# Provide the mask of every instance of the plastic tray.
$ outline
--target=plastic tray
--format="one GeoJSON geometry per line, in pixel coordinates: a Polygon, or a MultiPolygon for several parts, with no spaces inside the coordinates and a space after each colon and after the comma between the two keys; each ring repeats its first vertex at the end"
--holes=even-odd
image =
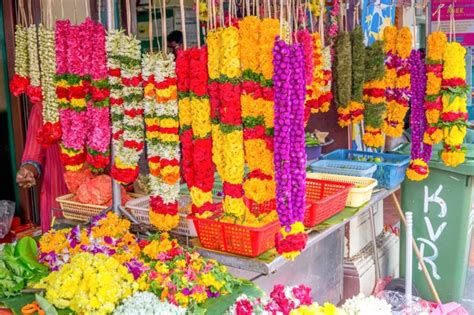
{"type": "Polygon", "coordinates": [[[305,210],[304,225],[307,227],[312,227],[322,222],[343,210],[345,207],[349,191],[353,186],[353,184],[322,180],[310,178],[306,178],[306,200],[307,206],[305,210]]]}
{"type": "MultiPolygon", "coordinates": [[[[396,187],[404,180],[406,170],[408,166],[410,159],[409,155],[382,153],[368,152],[352,150],[340,149],[332,152],[322,157],[325,160],[338,160],[369,159],[380,159],[380,161],[376,161],[377,169],[373,176],[378,182],[378,186],[389,189],[396,187]]],[[[368,162],[358,160],[358,162],[367,163],[371,163],[373,162],[367,161],[368,162]]]]}
{"type": "Polygon", "coordinates": [[[361,206],[370,201],[374,189],[377,185],[377,180],[371,178],[339,175],[319,173],[307,173],[307,178],[323,180],[338,182],[349,183],[355,185],[350,190],[347,198],[346,205],[348,207],[352,207],[357,208],[361,206]]]}
{"type": "Polygon", "coordinates": [[[235,224],[220,222],[213,219],[201,219],[196,217],[192,217],[194,222],[201,245],[206,248],[251,257],[256,257],[275,246],[275,234],[279,231],[280,225],[278,221],[273,222],[261,227],[249,227],[235,224]]]}
{"type": "MultiPolygon", "coordinates": [[[[185,195],[181,195],[178,202],[179,206],[178,213],[180,217],[179,221],[178,226],[170,231],[176,234],[181,235],[196,237],[197,233],[192,219],[188,219],[187,217],[190,212],[191,202],[191,198],[185,195]]],[[[149,217],[150,197],[146,196],[144,197],[138,198],[130,201],[126,204],[126,208],[136,217],[139,222],[146,224],[150,224],[149,217]]]]}
{"type": "MultiPolygon", "coordinates": [[[[98,215],[110,206],[104,205],[100,205],[84,204],[73,200],[75,196],[74,194],[66,194],[55,199],[59,204],[65,218],[68,219],[82,221],[87,221],[91,218],[98,215]]],[[[141,195],[132,193],[128,195],[133,198],[138,198],[143,196],[141,195]]]]}
{"type": "Polygon", "coordinates": [[[369,163],[353,161],[337,160],[322,160],[314,162],[310,165],[311,171],[316,172],[334,174],[350,176],[372,177],[374,173],[377,169],[377,165],[374,163],[369,163]]]}

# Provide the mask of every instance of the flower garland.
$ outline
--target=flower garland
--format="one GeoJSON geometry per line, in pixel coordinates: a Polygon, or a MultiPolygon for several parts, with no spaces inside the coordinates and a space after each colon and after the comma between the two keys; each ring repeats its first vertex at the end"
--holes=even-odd
{"type": "Polygon", "coordinates": [[[33,105],[40,104],[42,100],[41,81],[40,67],[38,49],[38,30],[36,25],[32,23],[27,29],[28,60],[29,64],[29,84],[26,89],[26,94],[33,105]]]}
{"type": "Polygon", "coordinates": [[[138,177],[139,169],[138,162],[144,147],[143,104],[142,105],[143,92],[141,75],[140,52],[140,41],[133,37],[124,35],[122,31],[109,33],[108,53],[109,81],[111,85],[111,89],[121,90],[121,94],[119,99],[115,99],[116,94],[111,94],[112,116],[112,121],[122,119],[120,126],[117,123],[113,130],[115,157],[111,171],[111,176],[120,183],[125,184],[131,183],[138,177]],[[121,109],[114,110],[114,105],[122,107],[121,109]],[[114,119],[114,114],[119,116],[114,119]],[[110,61],[110,59],[115,59],[115,61],[110,61]],[[120,76],[120,84],[118,81],[120,76]]]}
{"type": "MultiPolygon", "coordinates": [[[[406,114],[409,108],[410,92],[410,65],[409,58],[411,53],[412,41],[412,35],[409,27],[402,27],[397,33],[395,48],[396,54],[397,56],[395,60],[397,66],[396,71],[397,75],[395,83],[395,87],[393,94],[389,94],[387,100],[387,114],[384,125],[384,132],[389,136],[396,138],[401,136],[403,132],[404,122],[406,114]]],[[[392,62],[389,57],[387,62],[392,62]]],[[[392,64],[387,67],[390,68],[392,64]]]]}
{"type": "Polygon", "coordinates": [[[305,116],[305,123],[307,123],[311,113],[326,112],[329,110],[330,100],[327,96],[332,95],[331,91],[324,93],[323,89],[327,84],[327,74],[325,75],[323,68],[324,64],[322,48],[321,38],[319,33],[316,32],[312,34],[313,51],[312,52],[313,60],[312,83],[306,86],[305,116]]]}
{"type": "Polygon", "coordinates": [[[61,150],[61,159],[64,166],[67,171],[77,171],[82,169],[85,159],[85,153],[84,149],[88,128],[86,100],[86,90],[85,81],[83,77],[84,69],[86,65],[84,61],[85,57],[81,53],[82,38],[88,38],[87,30],[85,22],[80,25],[75,26],[71,26],[69,21],[58,21],[56,31],[56,41],[60,45],[55,49],[59,50],[56,80],[56,93],[59,100],[60,108],[60,119],[62,135],[61,150]],[[65,48],[65,52],[61,51],[65,48]]]}
{"type": "Polygon", "coordinates": [[[128,270],[116,260],[103,254],[94,255],[89,253],[80,253],[71,259],[71,262],[65,265],[58,271],[54,271],[35,285],[35,288],[44,289],[46,290],[45,298],[58,308],[62,309],[68,308],[80,314],[107,314],[112,312],[119,301],[133,294],[138,288],[138,284],[128,270]]]}
{"type": "Polygon", "coordinates": [[[365,77],[365,50],[363,30],[361,26],[357,25],[351,33],[352,55],[352,76],[351,95],[350,110],[351,120],[353,124],[360,123],[363,119],[364,106],[363,101],[363,88],[365,77]]]}
{"type": "Polygon", "coordinates": [[[351,41],[350,34],[344,31],[338,34],[335,44],[335,83],[336,99],[335,97],[338,115],[338,124],[342,127],[346,127],[350,125],[351,121],[351,108],[350,104],[351,98],[351,83],[352,69],[351,41]]]}
{"type": "Polygon", "coordinates": [[[365,123],[365,133],[363,136],[363,141],[366,146],[374,148],[379,148],[383,147],[384,141],[384,137],[382,133],[383,122],[384,122],[386,106],[385,101],[385,75],[384,60],[383,41],[376,41],[371,46],[366,48],[366,75],[364,87],[364,94],[363,98],[365,107],[364,113],[365,123]]]}
{"type": "Polygon", "coordinates": [[[466,49],[460,44],[456,42],[452,42],[447,44],[444,56],[444,63],[442,87],[442,101],[443,107],[441,115],[443,134],[443,150],[440,157],[447,166],[455,167],[465,162],[466,149],[463,144],[467,131],[467,94],[470,89],[466,82],[466,74],[465,61],[466,49]]]}
{"type": "Polygon", "coordinates": [[[87,153],[86,160],[93,172],[103,172],[110,162],[110,141],[111,137],[110,122],[110,92],[107,77],[106,42],[106,36],[104,27],[99,23],[94,23],[93,28],[92,38],[93,47],[91,59],[91,76],[90,101],[88,104],[88,118],[90,122],[90,132],[87,141],[87,153]]]}
{"type": "Polygon", "coordinates": [[[42,128],[38,134],[38,139],[40,143],[47,146],[52,145],[61,139],[61,127],[59,119],[58,103],[56,97],[55,75],[56,69],[55,42],[55,34],[53,30],[48,30],[40,24],[38,28],[39,40],[39,54],[41,65],[42,87],[42,95],[43,103],[42,112],[43,124],[42,128]]]}
{"type": "Polygon", "coordinates": [[[280,231],[276,236],[276,246],[278,253],[289,259],[293,259],[305,248],[307,237],[302,222],[304,218],[305,204],[304,187],[305,183],[305,170],[306,156],[304,152],[305,141],[304,128],[304,101],[305,91],[303,71],[293,71],[293,69],[303,69],[304,58],[301,46],[297,44],[292,46],[279,39],[275,43],[273,63],[275,71],[273,79],[275,86],[275,153],[274,157],[276,185],[276,207],[282,227],[280,231]]]}
{"type": "MultiPolygon", "coordinates": [[[[387,103],[388,108],[396,109],[397,107],[396,82],[397,80],[397,72],[400,63],[399,58],[396,53],[397,39],[397,35],[398,29],[394,26],[386,26],[383,31],[383,35],[385,58],[385,82],[386,86],[385,95],[387,103]]],[[[384,123],[384,130],[387,129],[387,120],[384,123]]]]}
{"type": "Polygon", "coordinates": [[[10,89],[11,93],[15,96],[19,96],[24,93],[25,93],[30,83],[29,74],[29,67],[28,44],[28,32],[26,27],[17,23],[15,33],[15,59],[14,70],[15,74],[10,82],[10,89]]]}
{"type": "Polygon", "coordinates": [[[424,144],[433,145],[441,142],[443,138],[443,132],[438,124],[440,120],[442,108],[441,89],[443,70],[443,60],[447,42],[447,37],[445,33],[437,31],[429,35],[427,41],[427,56],[426,60],[427,66],[427,81],[425,101],[424,106],[425,106],[426,118],[429,126],[426,130],[423,138],[424,144]]]}
{"type": "Polygon", "coordinates": [[[180,185],[180,150],[177,81],[176,79],[174,58],[172,54],[166,55],[148,55],[144,61],[145,92],[147,97],[146,137],[148,142],[148,158],[150,173],[150,186],[151,192],[149,217],[152,224],[162,231],[168,231],[176,227],[179,223],[178,204],[180,185]],[[149,99],[155,97],[154,101],[149,99]]]}
{"type": "Polygon", "coordinates": [[[420,181],[428,177],[429,174],[428,163],[431,158],[432,146],[423,143],[423,135],[427,126],[426,117],[424,111],[424,99],[426,88],[426,70],[423,57],[419,51],[413,50],[410,57],[411,77],[411,111],[410,124],[412,131],[411,160],[406,172],[408,179],[416,181],[420,181]]]}
{"type": "Polygon", "coordinates": [[[311,34],[308,30],[304,29],[305,30],[300,30],[296,33],[297,41],[302,45],[304,56],[304,61],[305,79],[306,85],[311,85],[313,78],[313,38],[311,34]]]}

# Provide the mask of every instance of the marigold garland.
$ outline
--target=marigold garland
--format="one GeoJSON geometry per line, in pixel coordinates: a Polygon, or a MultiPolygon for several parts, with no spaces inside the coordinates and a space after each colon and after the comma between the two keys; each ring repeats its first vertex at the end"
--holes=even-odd
{"type": "Polygon", "coordinates": [[[10,83],[10,89],[11,93],[15,96],[19,96],[24,93],[25,93],[30,83],[29,76],[29,67],[28,44],[28,36],[27,29],[24,25],[17,24],[15,32],[15,60],[14,69],[15,73],[10,83]]]}
{"type": "MultiPolygon", "coordinates": [[[[404,27],[398,30],[396,40],[395,51],[389,51],[387,56],[388,80],[386,81],[392,82],[393,78],[392,75],[393,67],[396,67],[396,73],[395,88],[392,93],[387,93],[387,116],[384,125],[384,131],[388,136],[395,137],[399,137],[403,134],[404,120],[409,108],[410,94],[410,64],[409,60],[412,44],[412,35],[409,27],[404,27]],[[396,53],[396,57],[392,55],[396,53]]],[[[391,35],[391,31],[386,33],[391,35]]],[[[390,43],[389,47],[393,47],[390,43]]]]}
{"type": "Polygon", "coordinates": [[[56,69],[55,42],[55,34],[53,30],[47,29],[40,24],[38,28],[39,42],[39,54],[41,65],[42,89],[42,97],[43,103],[42,112],[43,124],[42,128],[37,136],[40,143],[47,146],[57,143],[61,137],[61,128],[59,118],[58,103],[56,97],[55,77],[56,69]]]}
{"type": "Polygon", "coordinates": [[[351,43],[350,34],[344,31],[339,33],[336,39],[335,48],[335,85],[336,96],[335,98],[338,114],[338,124],[342,127],[348,127],[351,123],[350,107],[351,95],[351,89],[352,79],[351,81],[352,72],[351,68],[352,66],[351,43]]]}
{"type": "Polygon", "coordinates": [[[363,30],[361,26],[357,25],[351,33],[352,61],[352,69],[351,67],[352,74],[351,97],[350,110],[351,120],[353,124],[360,123],[363,119],[363,113],[364,109],[363,100],[363,88],[365,77],[365,50],[363,30]]]}
{"type": "Polygon", "coordinates": [[[375,148],[383,147],[384,143],[384,136],[382,133],[383,122],[384,122],[386,106],[385,101],[385,88],[386,84],[384,78],[385,74],[384,61],[383,41],[376,41],[371,46],[366,48],[366,82],[364,85],[364,94],[363,98],[365,107],[364,113],[365,123],[365,133],[363,136],[363,141],[368,147],[375,148]]]}
{"type": "Polygon", "coordinates": [[[442,87],[442,101],[443,107],[441,115],[441,121],[440,125],[444,133],[443,142],[444,149],[441,153],[441,158],[447,166],[455,167],[465,162],[465,153],[466,149],[463,145],[467,127],[467,94],[470,89],[466,82],[465,56],[466,50],[462,45],[456,42],[452,42],[447,44],[444,56],[444,63],[442,87]]]}

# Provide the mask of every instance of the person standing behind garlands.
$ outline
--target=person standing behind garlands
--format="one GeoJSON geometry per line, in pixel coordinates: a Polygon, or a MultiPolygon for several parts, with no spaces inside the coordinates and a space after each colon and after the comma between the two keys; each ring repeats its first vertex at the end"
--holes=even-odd
{"type": "Polygon", "coordinates": [[[64,179],[63,167],[60,158],[60,149],[59,144],[54,144],[46,148],[37,141],[37,136],[42,127],[42,106],[39,104],[33,106],[29,118],[27,133],[26,142],[22,158],[22,163],[17,173],[16,181],[21,188],[30,188],[41,182],[40,193],[40,218],[42,231],[46,233],[50,228],[53,214],[57,217],[62,215],[52,210],[60,208],[56,200],[57,197],[67,194],[68,192],[64,179]]]}

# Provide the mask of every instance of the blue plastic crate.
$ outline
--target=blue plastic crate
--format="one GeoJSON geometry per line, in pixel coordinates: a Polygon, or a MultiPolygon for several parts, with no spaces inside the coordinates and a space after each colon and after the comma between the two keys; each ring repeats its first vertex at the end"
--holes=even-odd
{"type": "Polygon", "coordinates": [[[311,163],[310,167],[313,172],[334,174],[350,176],[367,177],[372,177],[377,168],[376,163],[370,163],[353,161],[339,160],[322,160],[311,163]]]}
{"type": "Polygon", "coordinates": [[[340,149],[327,154],[322,157],[323,160],[335,160],[354,161],[371,164],[375,162],[377,169],[372,177],[377,179],[379,187],[383,187],[389,189],[398,186],[404,179],[406,170],[409,164],[410,159],[409,155],[405,155],[382,153],[368,152],[352,150],[340,149]]]}

